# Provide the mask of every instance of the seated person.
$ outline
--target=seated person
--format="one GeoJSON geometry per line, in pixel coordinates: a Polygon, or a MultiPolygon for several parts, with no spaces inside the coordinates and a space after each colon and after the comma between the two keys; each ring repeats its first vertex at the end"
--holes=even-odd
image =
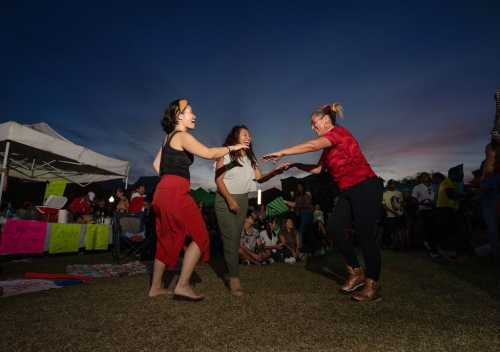
{"type": "Polygon", "coordinates": [[[93,207],[92,210],[91,215],[94,215],[98,217],[110,217],[111,215],[111,211],[109,207],[105,205],[107,204],[106,203],[104,199],[100,199],[98,202],[97,206],[93,207]]]}
{"type": "Polygon", "coordinates": [[[124,193],[123,189],[119,188],[118,188],[116,192],[117,200],[118,198],[118,203],[115,210],[121,213],[127,213],[129,208],[129,202],[127,198],[124,193]]]}
{"type": "Polygon", "coordinates": [[[254,219],[252,215],[252,211],[248,210],[244,226],[241,237],[240,245],[238,253],[240,258],[244,263],[248,265],[252,264],[257,265],[264,265],[272,263],[265,260],[271,256],[271,251],[265,249],[259,250],[262,244],[260,238],[260,234],[259,230],[253,227],[254,219]]]}
{"type": "Polygon", "coordinates": [[[281,243],[284,243],[286,248],[290,249],[292,253],[292,257],[297,261],[299,261],[300,240],[297,232],[295,229],[294,223],[291,217],[286,219],[285,219],[279,233],[279,239],[281,243]]]}
{"type": "Polygon", "coordinates": [[[148,200],[144,198],[145,189],[145,185],[138,185],[135,192],[132,194],[128,211],[131,212],[137,212],[142,211],[146,208],[150,208],[151,204],[148,200]]]}
{"type": "Polygon", "coordinates": [[[275,261],[281,261],[281,255],[283,255],[283,259],[290,258],[292,253],[291,249],[284,248],[285,244],[279,241],[279,239],[274,230],[275,230],[277,225],[276,220],[272,217],[268,217],[264,219],[264,228],[266,229],[260,232],[260,239],[265,249],[271,251],[271,258],[275,261]]]}

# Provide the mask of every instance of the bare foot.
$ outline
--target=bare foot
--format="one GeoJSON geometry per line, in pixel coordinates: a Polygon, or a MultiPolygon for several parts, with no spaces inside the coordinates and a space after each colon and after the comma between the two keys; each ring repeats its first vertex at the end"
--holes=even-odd
{"type": "Polygon", "coordinates": [[[162,295],[172,295],[173,293],[173,292],[163,287],[159,289],[155,289],[151,288],[149,292],[149,297],[154,297],[162,295]]]}
{"type": "Polygon", "coordinates": [[[193,299],[199,299],[204,298],[204,295],[203,295],[199,293],[191,286],[190,285],[181,287],[177,285],[174,291],[174,295],[186,297],[193,299]]]}

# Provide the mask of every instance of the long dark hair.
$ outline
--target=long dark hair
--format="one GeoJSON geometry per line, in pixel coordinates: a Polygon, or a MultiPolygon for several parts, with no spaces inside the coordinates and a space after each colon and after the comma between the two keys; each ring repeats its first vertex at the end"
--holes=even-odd
{"type": "Polygon", "coordinates": [[[264,220],[265,228],[266,232],[269,239],[272,240],[273,236],[275,237],[276,235],[272,229],[271,231],[271,224],[275,222],[276,220],[275,218],[271,217],[266,217],[264,220]]]}
{"type": "Polygon", "coordinates": [[[280,235],[282,232],[291,233],[294,237],[297,233],[295,229],[295,225],[294,221],[292,217],[288,216],[283,221],[282,225],[280,229],[280,235]],[[291,230],[289,232],[285,225],[286,223],[289,219],[291,220],[293,225],[291,230]]]}
{"type": "Polygon", "coordinates": [[[304,181],[299,181],[297,184],[302,186],[302,192],[299,192],[299,190],[296,191],[298,191],[298,195],[305,195],[308,191],[310,194],[310,190],[307,183],[304,181]]]}
{"type": "MultiPolygon", "coordinates": [[[[178,99],[170,103],[168,107],[165,111],[164,115],[160,122],[164,131],[169,134],[173,131],[179,122],[178,122],[177,118],[183,111],[180,110],[180,106],[179,102],[184,99],[178,99]]],[[[188,106],[188,103],[184,109],[188,106]]]]}
{"type": "MultiPolygon", "coordinates": [[[[237,150],[239,151],[234,151],[230,152],[230,160],[238,165],[240,165],[238,161],[243,156],[243,152],[246,152],[246,154],[251,163],[252,168],[256,169],[257,163],[256,157],[253,152],[252,144],[250,141],[249,147],[243,151],[243,149],[237,150]]],[[[223,146],[231,146],[239,143],[239,135],[242,129],[249,130],[244,124],[239,126],[234,126],[226,137],[222,145],[223,146]]]]}

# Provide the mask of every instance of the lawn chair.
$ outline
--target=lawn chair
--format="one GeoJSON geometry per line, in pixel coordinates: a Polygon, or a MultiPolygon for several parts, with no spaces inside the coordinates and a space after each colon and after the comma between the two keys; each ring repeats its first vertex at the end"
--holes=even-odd
{"type": "Polygon", "coordinates": [[[120,265],[120,260],[124,261],[133,257],[143,260],[148,259],[154,254],[153,249],[156,242],[156,235],[154,230],[154,226],[150,226],[150,222],[146,221],[145,212],[141,211],[139,212],[125,213],[115,212],[113,256],[115,261],[120,265]]]}

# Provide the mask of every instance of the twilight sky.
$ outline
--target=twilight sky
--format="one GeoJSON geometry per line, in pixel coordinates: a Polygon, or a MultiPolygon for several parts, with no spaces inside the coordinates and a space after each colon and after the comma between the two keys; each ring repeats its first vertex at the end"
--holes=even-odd
{"type": "MultiPolygon", "coordinates": [[[[159,121],[170,101],[182,98],[189,101],[197,118],[193,135],[207,146],[220,146],[232,126],[243,124],[252,132],[254,153],[259,156],[317,137],[310,129],[309,116],[318,106],[339,102],[345,109],[345,119],[338,122],[353,133],[372,168],[380,177],[399,179],[420,171],[442,171],[445,175],[450,167],[463,163],[467,182],[483,160],[495,114],[494,92],[500,85],[500,1],[426,1],[212,1],[187,1],[49,0],[43,1],[5,0],[0,2],[0,122],[12,120],[22,124],[45,122],[66,138],[99,153],[131,162],[129,182],[133,183],[141,176],[155,175],[151,165],[164,137],[159,121]]],[[[212,161],[196,158],[191,170],[192,188],[215,189],[212,161]]],[[[294,169],[264,184],[262,188],[280,187],[279,178],[307,175],[294,169]]],[[[282,159],[316,164],[321,152],[282,159]]],[[[260,163],[262,172],[268,172],[273,165],[260,163]]]]}

